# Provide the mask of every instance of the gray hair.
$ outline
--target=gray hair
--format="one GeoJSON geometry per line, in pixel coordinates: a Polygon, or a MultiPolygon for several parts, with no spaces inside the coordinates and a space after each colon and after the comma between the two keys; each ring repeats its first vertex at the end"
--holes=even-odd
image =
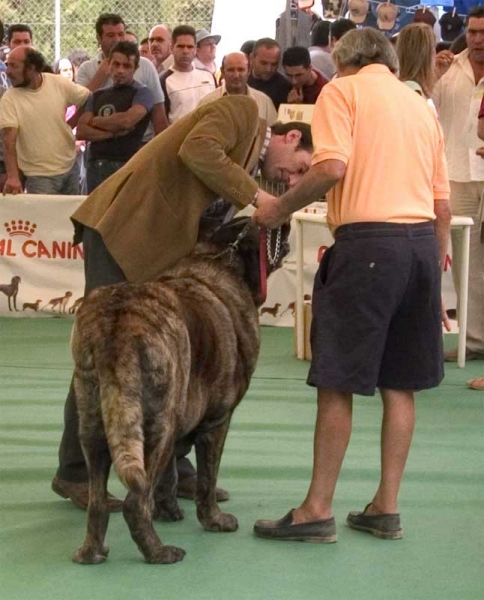
{"type": "Polygon", "coordinates": [[[397,73],[399,67],[397,55],[393,46],[385,36],[375,29],[367,27],[362,29],[349,31],[338,41],[332,53],[332,56],[338,68],[343,69],[347,67],[355,67],[359,69],[371,64],[382,64],[388,67],[393,73],[397,73]]]}

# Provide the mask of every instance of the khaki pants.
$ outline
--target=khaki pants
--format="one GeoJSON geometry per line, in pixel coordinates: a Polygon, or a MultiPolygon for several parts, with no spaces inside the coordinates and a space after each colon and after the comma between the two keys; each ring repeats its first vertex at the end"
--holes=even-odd
{"type": "MultiPolygon", "coordinates": [[[[484,182],[467,182],[463,183],[451,181],[450,185],[451,189],[450,200],[453,215],[470,217],[474,219],[474,224],[471,228],[470,241],[469,281],[468,298],[468,318],[466,336],[466,345],[468,349],[484,353],[484,244],[481,240],[481,217],[480,210],[481,196],[484,190],[484,182]]],[[[460,277],[460,267],[462,263],[461,241],[463,233],[459,228],[451,232],[452,246],[452,274],[459,301],[460,277]]]]}

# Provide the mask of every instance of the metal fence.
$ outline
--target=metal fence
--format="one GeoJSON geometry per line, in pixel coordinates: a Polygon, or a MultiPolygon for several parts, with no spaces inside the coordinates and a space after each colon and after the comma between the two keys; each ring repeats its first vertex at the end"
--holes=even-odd
{"type": "Polygon", "coordinates": [[[42,52],[48,61],[67,56],[74,49],[85,49],[92,57],[97,50],[95,22],[100,13],[108,12],[120,14],[126,23],[127,29],[136,35],[139,40],[147,36],[151,27],[162,22],[172,28],[180,24],[189,24],[197,28],[203,27],[210,31],[215,0],[113,0],[109,2],[103,0],[0,0],[0,18],[6,26],[15,23],[24,23],[29,25],[33,31],[35,48],[42,52]]]}

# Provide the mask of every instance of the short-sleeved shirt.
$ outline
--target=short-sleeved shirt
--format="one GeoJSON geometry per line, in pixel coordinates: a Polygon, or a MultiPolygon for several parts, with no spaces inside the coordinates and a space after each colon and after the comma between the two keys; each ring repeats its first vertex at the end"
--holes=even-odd
{"type": "Polygon", "coordinates": [[[142,145],[143,136],[150,119],[150,113],[154,104],[152,94],[148,87],[134,81],[128,85],[118,85],[102,88],[92,93],[86,103],[85,112],[91,112],[96,116],[108,116],[121,112],[125,112],[135,105],[140,105],[146,108],[147,113],[136,125],[130,133],[117,138],[100,141],[94,141],[90,143],[90,159],[107,159],[121,161],[128,161],[142,145]]]}
{"type": "Polygon", "coordinates": [[[160,79],[166,99],[165,104],[167,116],[170,123],[175,122],[196,108],[203,97],[216,89],[216,84],[214,76],[210,72],[194,68],[188,72],[182,72],[171,68],[163,74],[160,79]]]}
{"type": "MultiPolygon", "coordinates": [[[[153,63],[144,57],[140,57],[140,63],[134,74],[134,80],[146,86],[150,89],[153,96],[154,105],[165,102],[165,97],[160,84],[159,75],[153,63]]],[[[95,75],[104,56],[100,52],[96,57],[83,63],[79,68],[76,77],[76,82],[84,86],[88,85],[95,75]]],[[[154,134],[151,122],[146,130],[142,142],[146,142],[153,138],[154,134]]],[[[108,87],[113,85],[113,81],[111,77],[107,77],[102,87],[108,87]]]]}
{"type": "Polygon", "coordinates": [[[374,64],[362,68],[357,74],[333,80],[324,87],[317,101],[312,122],[312,132],[314,145],[313,164],[332,159],[341,161],[347,166],[345,175],[328,194],[328,222],[333,229],[343,224],[359,222],[380,222],[413,223],[435,219],[434,200],[448,199],[450,193],[442,132],[437,116],[425,100],[397,79],[386,66],[374,64]]]}
{"type": "Polygon", "coordinates": [[[16,149],[19,168],[28,176],[53,176],[65,173],[71,169],[76,157],[75,140],[71,129],[65,120],[66,108],[71,105],[84,106],[90,92],[84,87],[73,83],[64,77],[42,72],[42,84],[37,90],[26,88],[12,88],[6,91],[0,102],[0,128],[13,128],[18,129],[16,149]]]}

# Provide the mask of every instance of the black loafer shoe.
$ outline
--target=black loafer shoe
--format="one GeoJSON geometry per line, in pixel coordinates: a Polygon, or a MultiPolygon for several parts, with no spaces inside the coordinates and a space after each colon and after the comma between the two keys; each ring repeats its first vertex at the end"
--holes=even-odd
{"type": "MultiPolygon", "coordinates": [[[[177,493],[177,497],[180,498],[192,500],[195,500],[197,481],[196,475],[184,478],[178,481],[177,493]]],[[[230,496],[228,491],[224,489],[216,487],[216,501],[221,502],[229,500],[230,496]]]]}
{"type": "Polygon", "coordinates": [[[292,514],[295,509],[291,509],[282,519],[273,521],[267,520],[257,520],[254,526],[254,534],[259,537],[266,539],[286,541],[296,541],[316,543],[333,543],[337,541],[336,523],[333,517],[329,519],[313,521],[299,524],[293,524],[293,519],[292,514]]]}
{"type": "Polygon", "coordinates": [[[382,539],[391,540],[403,539],[403,530],[401,527],[400,516],[398,513],[394,514],[369,515],[364,514],[371,504],[370,502],[362,512],[353,511],[348,514],[347,523],[351,528],[358,530],[367,532],[382,539]]]}
{"type": "MultiPolygon", "coordinates": [[[[75,506],[83,510],[87,510],[89,501],[89,484],[86,482],[82,482],[78,483],[60,479],[57,475],[52,481],[51,487],[54,492],[63,498],[71,500],[75,506]]],[[[123,505],[123,501],[114,497],[108,493],[108,504],[109,512],[118,512],[122,511],[123,505]]]]}

